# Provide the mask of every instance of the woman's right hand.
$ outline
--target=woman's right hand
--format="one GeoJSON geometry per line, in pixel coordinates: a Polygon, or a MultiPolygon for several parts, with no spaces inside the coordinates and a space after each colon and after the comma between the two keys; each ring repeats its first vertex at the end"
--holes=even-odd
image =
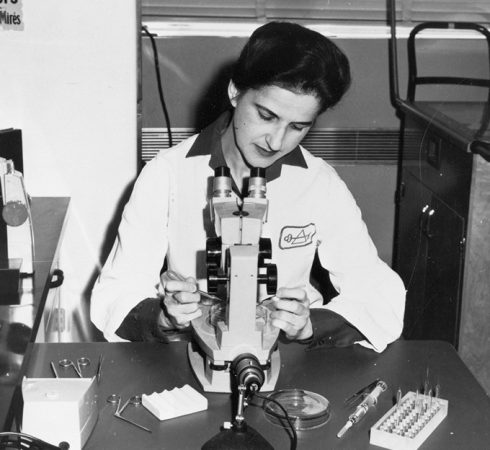
{"type": "Polygon", "coordinates": [[[162,298],[162,311],[159,318],[159,325],[167,330],[174,329],[181,329],[186,328],[190,325],[190,321],[201,316],[202,312],[199,306],[200,295],[197,291],[197,282],[193,277],[189,277],[182,281],[169,276],[165,271],[160,278],[159,294],[162,298]]]}

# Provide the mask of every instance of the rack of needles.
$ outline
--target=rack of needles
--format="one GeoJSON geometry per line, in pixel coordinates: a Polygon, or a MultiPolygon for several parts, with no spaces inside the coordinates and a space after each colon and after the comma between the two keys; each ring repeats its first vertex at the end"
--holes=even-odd
{"type": "Polygon", "coordinates": [[[394,406],[371,428],[370,443],[384,448],[396,450],[414,450],[419,448],[422,444],[444,419],[447,415],[448,409],[448,401],[431,395],[425,395],[410,391],[394,406]]]}

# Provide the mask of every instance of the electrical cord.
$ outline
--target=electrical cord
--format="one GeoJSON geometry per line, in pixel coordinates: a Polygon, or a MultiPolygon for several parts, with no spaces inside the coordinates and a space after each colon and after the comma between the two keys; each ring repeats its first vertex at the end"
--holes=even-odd
{"type": "Polygon", "coordinates": [[[169,147],[173,147],[173,141],[169,116],[163,92],[162,83],[160,72],[160,67],[158,54],[154,37],[149,31],[146,26],[142,25],[142,29],[149,38],[151,42],[153,53],[155,70],[156,74],[159,97],[165,119],[167,127],[168,141],[169,147]]]}
{"type": "Polygon", "coordinates": [[[260,407],[264,409],[264,402],[271,402],[277,405],[283,413],[283,416],[277,415],[280,419],[285,419],[287,422],[291,430],[292,436],[291,450],[296,450],[297,446],[297,433],[291,420],[291,419],[286,410],[281,403],[276,400],[262,395],[254,391],[253,396],[262,399],[263,401],[262,405],[251,403],[249,405],[260,407]]]}
{"type": "Polygon", "coordinates": [[[0,432],[0,449],[3,450],[19,449],[42,450],[68,450],[70,446],[67,442],[61,442],[58,446],[50,444],[40,439],[25,433],[13,432],[0,432]]]}

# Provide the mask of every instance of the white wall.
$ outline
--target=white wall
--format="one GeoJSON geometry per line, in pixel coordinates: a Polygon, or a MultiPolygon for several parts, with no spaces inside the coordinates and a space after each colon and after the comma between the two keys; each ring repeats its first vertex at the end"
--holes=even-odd
{"type": "Polygon", "coordinates": [[[24,174],[28,192],[32,196],[71,196],[70,213],[62,249],[61,267],[65,273],[64,297],[77,302],[99,262],[99,256],[106,229],[114,214],[123,191],[136,175],[136,150],[137,136],[136,113],[137,78],[137,54],[136,37],[139,27],[136,23],[136,0],[106,0],[99,2],[86,2],[78,0],[22,0],[24,30],[0,30],[1,91],[0,98],[0,129],[11,127],[22,129],[24,153],[24,174]]]}

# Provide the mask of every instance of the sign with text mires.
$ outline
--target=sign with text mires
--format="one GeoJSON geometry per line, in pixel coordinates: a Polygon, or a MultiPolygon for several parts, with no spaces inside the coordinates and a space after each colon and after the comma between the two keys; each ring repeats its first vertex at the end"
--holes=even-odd
{"type": "Polygon", "coordinates": [[[24,29],[24,24],[22,10],[22,0],[0,0],[0,30],[14,30],[20,31],[24,29]]]}

